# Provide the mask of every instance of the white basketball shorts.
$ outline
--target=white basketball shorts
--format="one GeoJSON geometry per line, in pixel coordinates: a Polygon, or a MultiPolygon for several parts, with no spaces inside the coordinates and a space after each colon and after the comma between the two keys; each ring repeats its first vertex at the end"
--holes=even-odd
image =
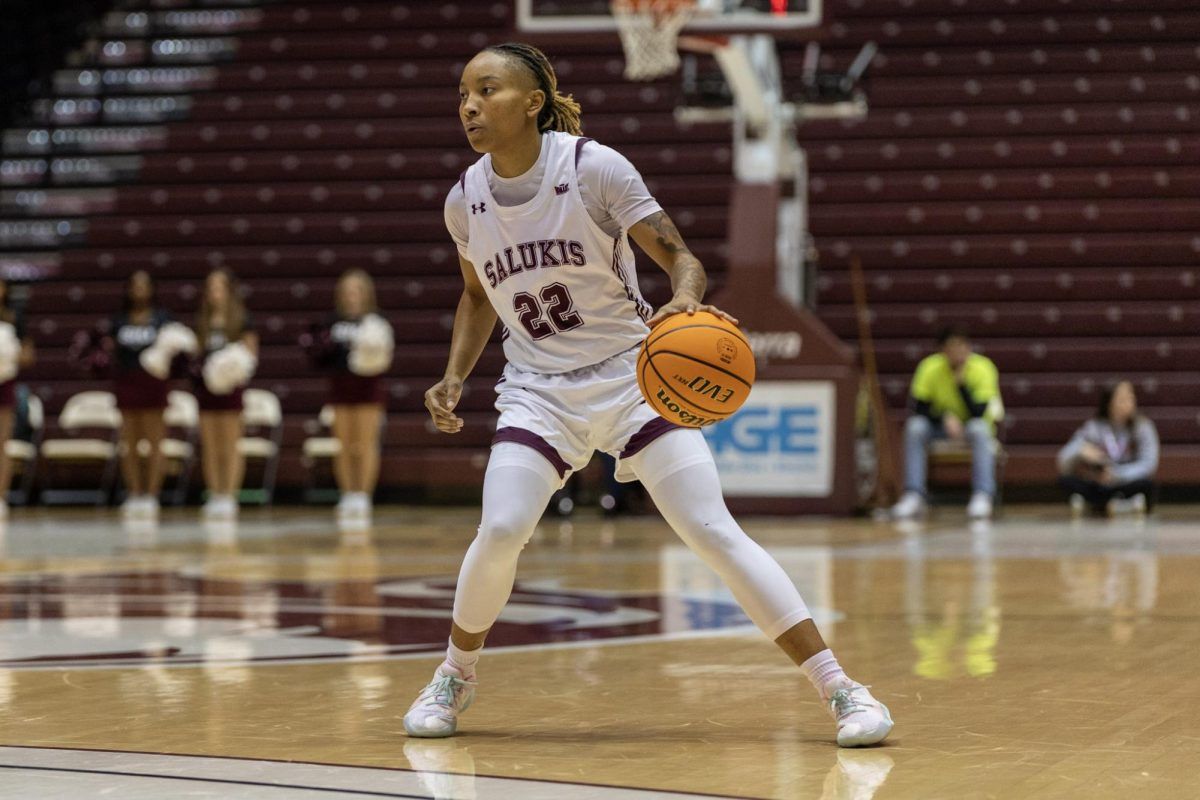
{"type": "Polygon", "coordinates": [[[496,389],[498,396],[495,406],[500,414],[493,443],[514,442],[528,446],[540,453],[556,468],[563,484],[571,472],[586,467],[596,449],[617,457],[616,479],[623,482],[635,480],[636,476],[622,460],[635,454],[662,435],[680,428],[659,415],[644,401],[635,378],[638,347],[634,347],[591,366],[560,374],[528,373],[508,364],[496,389]]]}

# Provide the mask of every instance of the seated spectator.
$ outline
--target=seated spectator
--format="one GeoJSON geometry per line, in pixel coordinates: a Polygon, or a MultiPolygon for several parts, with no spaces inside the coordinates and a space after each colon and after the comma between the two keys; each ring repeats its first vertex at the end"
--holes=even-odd
{"type": "Polygon", "coordinates": [[[1158,466],[1159,441],[1154,423],[1138,413],[1135,389],[1129,381],[1122,381],[1102,391],[1096,416],[1083,424],[1058,454],[1059,483],[1067,493],[1073,514],[1079,516],[1089,505],[1097,514],[1144,513],[1152,506],[1156,488],[1153,480],[1158,466]]]}
{"type": "Polygon", "coordinates": [[[968,516],[974,519],[991,518],[995,492],[995,474],[994,425],[1004,411],[1000,398],[998,371],[991,359],[973,352],[968,334],[961,328],[951,327],[944,330],[939,337],[940,351],[925,358],[917,367],[910,391],[913,413],[906,423],[904,435],[905,463],[905,493],[893,509],[893,516],[898,519],[910,519],[923,513],[926,505],[927,450],[931,440],[947,438],[969,442],[972,455],[972,495],[967,508],[968,516]]]}

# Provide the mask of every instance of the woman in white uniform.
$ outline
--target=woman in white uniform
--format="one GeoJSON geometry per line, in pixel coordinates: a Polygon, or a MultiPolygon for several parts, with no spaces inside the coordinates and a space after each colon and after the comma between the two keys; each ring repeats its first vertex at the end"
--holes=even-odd
{"type": "Polygon", "coordinates": [[[484,155],[461,176],[445,202],[446,224],[458,245],[465,288],[458,303],[446,373],[426,394],[426,405],[441,433],[456,434],[464,423],[454,412],[466,380],[500,318],[507,365],[497,389],[500,417],[484,482],[482,522],[460,569],[447,657],[403,719],[410,737],[443,737],[455,734],[459,716],[475,698],[477,662],[487,635],[511,594],[518,558],[555,490],[598,449],[617,457],[619,479],[640,480],[677,535],[723,578],[752,621],[798,665],[833,713],[840,746],[863,746],[883,741],[893,726],[887,709],[845,673],[823,641],[799,593],[780,566],[741,530],[724,505],[715,463],[699,430],[673,426],[642,401],[635,377],[636,350],[651,327],[673,313],[721,312],[702,303],[707,276],[670,219],[648,192],[637,170],[617,152],[581,136],[579,104],[558,92],[555,72],[543,52],[525,44],[502,44],[484,49],[465,67],[460,84],[460,118],[472,148],[484,155]],[[639,292],[630,237],[669,274],[674,293],[670,302],[653,313],[639,292]]]}

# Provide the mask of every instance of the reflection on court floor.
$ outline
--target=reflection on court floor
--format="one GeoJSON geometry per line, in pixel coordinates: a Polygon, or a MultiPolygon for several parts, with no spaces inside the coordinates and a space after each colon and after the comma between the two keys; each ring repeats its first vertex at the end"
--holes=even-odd
{"type": "Polygon", "coordinates": [[[898,718],[895,735],[884,748],[854,752],[835,748],[832,724],[795,668],[751,627],[722,583],[656,519],[545,521],[523,556],[517,587],[482,663],[480,697],[453,741],[407,740],[399,720],[444,648],[456,570],[477,521],[475,509],[381,509],[375,527],[336,531],[323,514],[299,510],[247,515],[240,525],[208,527],[169,513],[160,525],[126,527],[106,512],[37,512],[12,519],[0,536],[0,780],[4,797],[410,797],[443,799],[729,797],[771,800],[962,797],[1191,796],[1200,744],[1183,733],[1195,702],[1191,636],[1200,608],[1193,581],[1200,563],[1200,533],[1184,511],[1142,523],[1064,522],[1056,509],[1011,512],[995,524],[970,526],[952,517],[926,525],[894,526],[852,521],[754,520],[746,525],[797,582],[841,660],[875,686],[898,718]]]}
{"type": "MultiPolygon", "coordinates": [[[[385,798],[427,798],[439,800],[472,800],[476,798],[522,798],[526,800],[680,800],[716,796],[478,776],[437,771],[436,766],[454,766],[440,763],[438,754],[427,757],[432,762],[428,771],[388,770],[222,758],[209,758],[133,753],[112,753],[0,747],[0,780],[7,796],[31,800],[107,796],[131,800],[159,800],[170,797],[222,800],[331,800],[356,797],[385,798]]],[[[424,746],[429,750],[447,746],[444,742],[424,746]]]]}

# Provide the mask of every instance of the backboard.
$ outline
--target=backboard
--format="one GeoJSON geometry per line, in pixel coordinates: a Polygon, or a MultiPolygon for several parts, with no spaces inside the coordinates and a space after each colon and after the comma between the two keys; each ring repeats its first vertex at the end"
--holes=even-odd
{"type": "MultiPolygon", "coordinates": [[[[815,27],[821,23],[822,0],[697,0],[697,12],[684,30],[691,33],[768,33],[815,27]]],[[[617,31],[617,25],[611,13],[609,0],[515,0],[518,30],[540,33],[617,31]]]]}

